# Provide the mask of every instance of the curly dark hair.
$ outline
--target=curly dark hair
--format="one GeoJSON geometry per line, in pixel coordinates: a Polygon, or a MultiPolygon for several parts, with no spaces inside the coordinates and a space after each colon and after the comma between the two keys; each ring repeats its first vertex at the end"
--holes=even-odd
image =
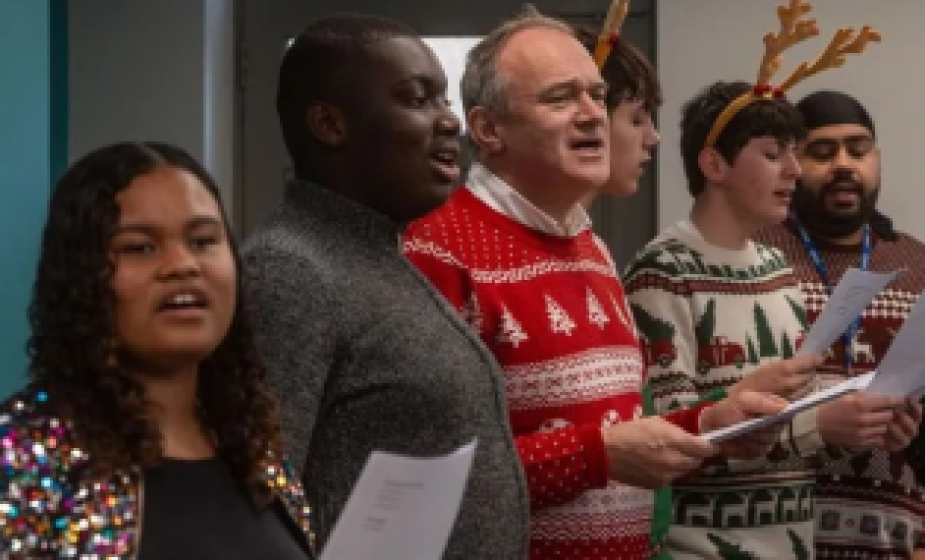
{"type": "MultiPolygon", "coordinates": [[[[73,425],[78,442],[90,456],[95,470],[105,473],[132,467],[150,468],[163,460],[162,440],[141,384],[123,373],[109,358],[114,350],[116,298],[110,283],[115,269],[110,256],[110,245],[121,214],[115,197],[135,179],[165,165],[184,170],[196,176],[215,199],[227,223],[218,188],[208,172],[184,150],[161,142],[117,143],[93,151],[72,165],[58,182],[52,194],[29,311],[32,333],[28,343],[31,379],[48,390],[50,402],[73,425]]],[[[216,446],[217,455],[226,461],[237,479],[252,492],[258,503],[266,503],[270,495],[261,481],[263,460],[279,451],[278,423],[273,403],[264,386],[265,372],[257,356],[252,330],[242,299],[240,254],[232,236],[226,230],[238,274],[237,302],[229,331],[214,353],[200,364],[197,392],[200,420],[216,446]]]]}
{"type": "MultiPolygon", "coordinates": [[[[785,98],[772,98],[753,102],[737,113],[729,122],[720,134],[715,144],[716,149],[728,163],[732,164],[743,147],[753,138],[772,137],[781,142],[800,141],[806,134],[802,117],[793,104],[785,98]]],[[[681,153],[690,193],[696,198],[704,190],[706,181],[699,164],[699,154],[703,149],[711,127],[725,108],[738,97],[751,89],[752,85],[743,81],[730,82],[718,82],[704,89],[683,106],[681,124],[681,153]]]]}

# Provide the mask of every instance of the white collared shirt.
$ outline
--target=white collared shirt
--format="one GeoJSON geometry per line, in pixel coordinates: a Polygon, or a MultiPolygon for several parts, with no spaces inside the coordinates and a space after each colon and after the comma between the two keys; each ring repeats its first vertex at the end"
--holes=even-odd
{"type": "Polygon", "coordinates": [[[473,195],[488,206],[523,225],[547,234],[563,237],[574,237],[591,227],[592,223],[589,215],[581,204],[577,204],[568,214],[564,223],[560,223],[532,203],[526,198],[480,163],[474,162],[469,172],[466,186],[473,195]]]}

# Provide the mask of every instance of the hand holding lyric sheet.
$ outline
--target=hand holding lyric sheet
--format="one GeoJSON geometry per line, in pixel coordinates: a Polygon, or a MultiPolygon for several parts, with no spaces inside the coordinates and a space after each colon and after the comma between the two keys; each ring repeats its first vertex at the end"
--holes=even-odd
{"type": "Polygon", "coordinates": [[[713,443],[720,443],[773,424],[788,420],[798,413],[820,405],[849,393],[864,389],[873,377],[875,372],[871,372],[864,375],[848,379],[827,389],[815,392],[803,398],[792,402],[781,412],[775,415],[751,419],[740,423],[703,434],[704,438],[713,443]]]}
{"type": "MultiPolygon", "coordinates": [[[[813,324],[803,343],[797,351],[797,355],[821,354],[827,351],[851,326],[861,313],[885,287],[894,279],[898,272],[873,272],[850,268],[845,272],[819,316],[813,324]]],[[[814,393],[791,403],[784,411],[775,415],[752,419],[738,424],[704,434],[702,436],[715,444],[770,425],[790,419],[797,413],[814,407],[854,391],[864,389],[875,375],[871,373],[866,375],[850,379],[825,390],[814,393]]]]}

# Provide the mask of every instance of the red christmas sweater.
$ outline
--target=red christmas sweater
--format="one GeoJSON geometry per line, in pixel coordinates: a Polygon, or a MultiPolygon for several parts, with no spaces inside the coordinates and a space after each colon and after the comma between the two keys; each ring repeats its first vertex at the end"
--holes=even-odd
{"type": "MultiPolygon", "coordinates": [[[[442,208],[408,226],[403,245],[405,255],[456,306],[494,354],[503,368],[513,431],[531,494],[531,559],[627,559],[647,557],[653,501],[653,493],[608,480],[607,458],[600,427],[638,418],[642,413],[641,390],[644,374],[644,363],[621,285],[605,245],[588,229],[574,237],[551,236],[524,226],[485,204],[465,188],[459,188],[442,208]]],[[[691,432],[696,432],[699,408],[678,412],[668,419],[691,432]]]]}

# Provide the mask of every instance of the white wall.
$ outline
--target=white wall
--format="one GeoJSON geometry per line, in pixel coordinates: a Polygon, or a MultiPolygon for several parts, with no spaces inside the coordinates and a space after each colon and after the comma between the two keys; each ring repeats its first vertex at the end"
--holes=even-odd
{"type": "Polygon", "coordinates": [[[234,216],[232,189],[234,177],[234,21],[231,0],[71,0],[69,5],[70,61],[70,125],[69,152],[71,161],[102,145],[123,140],[156,140],[174,143],[186,149],[212,172],[223,191],[223,197],[230,214],[234,216]]]}
{"type": "MultiPolygon", "coordinates": [[[[920,218],[925,202],[925,191],[921,184],[925,174],[925,73],[923,65],[925,38],[921,27],[925,17],[925,3],[921,0],[813,0],[820,35],[786,53],[778,76],[786,77],[796,65],[820,54],[837,27],[871,24],[884,35],[881,43],[872,45],[860,56],[849,56],[845,66],[813,77],[793,89],[789,97],[795,101],[814,90],[824,88],[843,90],[859,98],[873,116],[882,153],[883,183],[880,208],[895,220],[899,228],[925,239],[925,221],[920,218]]],[[[657,4],[658,65],[665,92],[665,102],[658,117],[662,132],[662,146],[659,162],[659,228],[664,227],[685,216],[691,204],[679,155],[680,106],[706,85],[717,80],[754,80],[763,50],[762,36],[769,30],[778,31],[776,5],[788,3],[784,0],[659,0],[657,4]]]]}
{"type": "Polygon", "coordinates": [[[425,41],[435,53],[445,72],[448,84],[447,95],[452,110],[460,121],[461,126],[465,131],[465,112],[462,104],[460,86],[461,80],[465,69],[466,57],[473,46],[479,41],[481,37],[423,37],[425,41]]]}

